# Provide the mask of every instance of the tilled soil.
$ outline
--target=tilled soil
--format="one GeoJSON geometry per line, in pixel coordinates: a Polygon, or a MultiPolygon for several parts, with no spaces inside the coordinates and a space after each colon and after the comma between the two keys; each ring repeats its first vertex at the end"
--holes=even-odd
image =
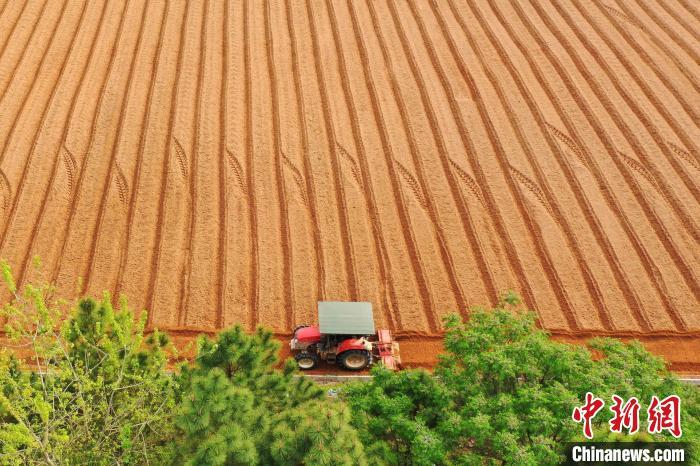
{"type": "Polygon", "coordinates": [[[392,329],[403,342],[404,361],[430,366],[440,348],[441,316],[452,311],[468,316],[470,306],[493,304],[502,291],[515,289],[556,337],[578,342],[597,334],[641,339],[650,349],[668,358],[677,370],[700,371],[700,131],[697,124],[700,105],[700,7],[687,0],[534,1],[424,0],[341,1],[329,0],[76,1],[0,0],[0,255],[8,259],[20,281],[53,280],[64,294],[125,294],[135,309],[149,308],[149,326],[168,329],[183,337],[240,323],[250,330],[260,324],[287,335],[296,324],[315,321],[317,299],[372,301],[378,326],[392,329]],[[43,258],[40,272],[32,266],[34,255],[43,258]]]}

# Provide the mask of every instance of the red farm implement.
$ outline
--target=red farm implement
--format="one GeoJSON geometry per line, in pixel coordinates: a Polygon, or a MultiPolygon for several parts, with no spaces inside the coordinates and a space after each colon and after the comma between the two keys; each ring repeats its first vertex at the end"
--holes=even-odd
{"type": "Polygon", "coordinates": [[[375,330],[371,302],[318,302],[318,326],[302,325],[295,328],[289,345],[301,370],[313,369],[321,359],[330,364],[337,364],[346,369],[356,371],[365,369],[376,360],[381,361],[384,366],[394,371],[400,367],[399,346],[393,339],[390,331],[385,329],[375,330]]]}

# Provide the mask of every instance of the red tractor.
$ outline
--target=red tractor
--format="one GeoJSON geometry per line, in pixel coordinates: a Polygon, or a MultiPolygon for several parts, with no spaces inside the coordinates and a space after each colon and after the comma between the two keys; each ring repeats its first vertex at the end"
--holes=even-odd
{"type": "Polygon", "coordinates": [[[356,371],[366,368],[379,358],[386,367],[396,370],[400,364],[398,343],[394,342],[389,330],[375,331],[371,302],[318,302],[319,326],[301,325],[295,328],[289,345],[301,370],[313,369],[321,359],[331,364],[337,363],[346,369],[356,371]]]}

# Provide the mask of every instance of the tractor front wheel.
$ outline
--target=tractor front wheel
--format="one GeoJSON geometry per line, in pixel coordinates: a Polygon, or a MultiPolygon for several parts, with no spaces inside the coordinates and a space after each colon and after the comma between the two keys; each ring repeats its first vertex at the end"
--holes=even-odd
{"type": "Polygon", "coordinates": [[[295,356],[295,359],[299,368],[302,370],[308,370],[313,369],[317,365],[318,359],[317,355],[312,353],[306,352],[301,352],[295,356]]]}
{"type": "Polygon", "coordinates": [[[355,371],[363,370],[370,364],[372,359],[371,355],[372,354],[365,350],[349,350],[342,353],[339,357],[339,362],[345,369],[355,371]]]}

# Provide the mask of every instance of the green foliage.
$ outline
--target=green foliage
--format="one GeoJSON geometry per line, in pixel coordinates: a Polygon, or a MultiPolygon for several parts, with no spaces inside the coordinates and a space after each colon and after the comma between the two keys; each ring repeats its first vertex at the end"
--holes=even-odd
{"type": "MultiPolygon", "coordinates": [[[[446,318],[445,352],[432,376],[422,371],[391,372],[375,369],[373,382],[344,390],[344,397],[353,410],[353,420],[372,462],[395,464],[497,464],[536,465],[557,464],[561,461],[565,442],[583,440],[581,426],[570,419],[573,408],[583,404],[585,393],[589,391],[606,400],[606,406],[595,419],[596,439],[614,441],[621,436],[609,436],[607,422],[612,415],[609,409],[613,392],[624,398],[636,396],[646,407],[652,394],[661,397],[677,393],[683,400],[683,440],[698,444],[699,401],[697,389],[683,384],[666,369],[662,360],[651,355],[637,342],[627,344],[611,339],[597,339],[590,344],[600,357],[596,359],[586,347],[554,342],[546,332],[537,327],[535,315],[520,309],[518,297],[509,292],[493,310],[474,309],[466,323],[456,314],[446,318]]],[[[672,441],[670,436],[638,434],[636,440],[662,439],[672,441]]],[[[643,431],[645,418],[643,412],[640,420],[643,431]]]]}
{"type": "Polygon", "coordinates": [[[86,298],[71,304],[55,298],[53,288],[47,285],[16,287],[8,265],[2,262],[0,268],[13,298],[0,311],[6,322],[5,331],[13,343],[0,356],[0,452],[4,464],[129,464],[165,461],[166,443],[172,432],[169,417],[174,405],[174,384],[165,372],[167,337],[157,332],[148,337],[144,336],[145,314],[137,321],[124,300],[115,310],[107,293],[100,302],[86,298]]]}
{"type": "Polygon", "coordinates": [[[455,424],[460,419],[453,414],[454,405],[449,392],[437,379],[423,370],[392,372],[378,365],[372,371],[373,379],[372,383],[355,383],[343,390],[344,395],[353,411],[353,421],[374,463],[385,464],[404,464],[427,465],[442,463],[447,456],[453,441],[451,433],[455,431],[455,424]]]}
{"type": "Polygon", "coordinates": [[[581,405],[588,390],[607,402],[594,421],[596,441],[674,440],[666,435],[610,435],[607,424],[612,393],[626,399],[636,395],[645,409],[651,396],[679,395],[682,400],[683,441],[689,442],[697,455],[700,450],[700,390],[684,385],[666,369],[663,360],[648,353],[638,341],[626,344],[614,339],[594,339],[589,348],[555,342],[537,326],[535,315],[520,309],[518,296],[509,292],[493,310],[474,309],[468,322],[454,315],[446,318],[445,352],[433,374],[420,370],[394,372],[378,367],[372,370],[373,381],[343,387],[341,400],[328,398],[322,389],[306,378],[297,376],[295,363],[289,359],[279,368],[279,343],[263,328],[250,335],[237,326],[213,338],[199,338],[196,358],[172,376],[165,369],[171,353],[168,337],[158,331],[145,335],[145,312],[138,319],[123,299],[115,309],[108,293],[98,301],[87,297],[71,303],[56,298],[54,289],[46,284],[17,287],[7,264],[0,261],[0,270],[12,298],[0,310],[6,336],[0,358],[0,464],[165,464],[216,465],[501,464],[534,465],[558,464],[565,442],[583,440],[581,426],[570,420],[573,407],[581,405]]]}
{"type": "Polygon", "coordinates": [[[175,418],[178,430],[172,446],[177,461],[187,464],[225,465],[352,464],[364,464],[364,453],[356,431],[350,426],[348,410],[341,404],[326,400],[324,392],[305,377],[295,377],[295,364],[289,360],[281,370],[277,369],[279,344],[268,330],[259,329],[251,336],[237,326],[219,334],[215,341],[204,337],[200,339],[194,365],[182,367],[178,380],[182,393],[175,418]]]}
{"type": "Polygon", "coordinates": [[[363,447],[356,430],[350,425],[350,410],[341,403],[318,400],[305,403],[291,409],[284,410],[271,418],[270,428],[265,438],[267,454],[261,464],[294,465],[298,464],[313,465],[346,465],[351,466],[365,464],[363,447]]]}

